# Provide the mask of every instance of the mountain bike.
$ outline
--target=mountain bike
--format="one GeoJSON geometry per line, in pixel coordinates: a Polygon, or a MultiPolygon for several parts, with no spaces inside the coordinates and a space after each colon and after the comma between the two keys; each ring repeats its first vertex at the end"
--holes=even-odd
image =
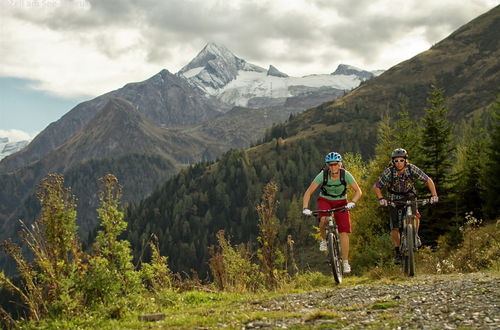
{"type": "Polygon", "coordinates": [[[388,206],[395,207],[399,205],[403,205],[407,208],[403,220],[403,229],[400,233],[400,252],[402,259],[402,267],[403,273],[411,277],[415,275],[415,253],[418,249],[417,244],[417,234],[416,221],[417,217],[413,214],[412,205],[417,206],[418,204],[425,205],[430,203],[430,199],[414,199],[410,200],[396,200],[388,201],[388,206]]]}
{"type": "Polygon", "coordinates": [[[334,212],[341,211],[346,211],[345,206],[341,207],[324,210],[316,210],[312,211],[312,216],[317,216],[321,213],[328,213],[327,219],[328,221],[326,228],[326,236],[328,255],[328,261],[332,269],[334,279],[337,284],[340,284],[342,281],[343,275],[341,247],[340,242],[340,236],[338,231],[338,227],[335,221],[335,217],[334,212]]]}

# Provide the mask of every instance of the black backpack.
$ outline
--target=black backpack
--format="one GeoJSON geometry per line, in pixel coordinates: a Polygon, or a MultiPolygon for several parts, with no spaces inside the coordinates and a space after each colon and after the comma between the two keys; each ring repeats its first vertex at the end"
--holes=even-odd
{"type": "Polygon", "coordinates": [[[345,195],[347,191],[347,184],[345,180],[345,170],[344,168],[340,168],[339,178],[340,180],[340,184],[333,184],[329,185],[327,182],[330,175],[330,171],[328,167],[323,167],[321,171],[323,172],[323,180],[320,188],[323,194],[324,195],[329,196],[335,198],[345,195]],[[343,185],[344,189],[341,194],[337,195],[333,195],[328,193],[325,187],[326,186],[330,187],[331,186],[340,186],[343,185]]]}

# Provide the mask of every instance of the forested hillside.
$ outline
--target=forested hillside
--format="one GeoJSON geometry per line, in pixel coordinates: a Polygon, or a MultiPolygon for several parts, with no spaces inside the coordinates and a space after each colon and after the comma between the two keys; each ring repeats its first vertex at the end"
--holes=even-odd
{"type": "MultiPolygon", "coordinates": [[[[171,267],[176,271],[196,270],[203,276],[207,271],[208,246],[215,243],[215,233],[223,228],[235,243],[255,241],[257,219],[255,210],[262,187],[271,180],[279,185],[277,215],[281,222],[280,237],[283,241],[286,234],[292,234],[299,246],[312,245],[311,224],[301,217],[301,195],[322,164],[323,155],[330,151],[353,152],[344,164],[362,183],[366,195],[353,215],[359,222],[358,252],[368,249],[361,241],[362,235],[382,236],[385,232],[382,211],[375,208],[372,186],[377,176],[388,162],[391,148],[401,146],[409,148],[411,162],[427,164],[436,153],[447,161],[438,164],[436,160],[423,170],[439,177],[438,189],[443,195],[441,209],[426,211],[425,216],[434,227],[426,229],[425,244],[435,244],[439,236],[454,231],[463,219],[462,209],[458,212],[459,201],[468,198],[458,188],[456,178],[467,165],[461,161],[462,169],[452,164],[476,149],[475,160],[487,156],[488,145],[495,137],[482,129],[492,124],[488,112],[499,111],[493,106],[500,83],[500,40],[490,32],[500,30],[500,6],[464,26],[429,50],[392,68],[380,76],[365,83],[345,97],[309,110],[270,130],[263,144],[244,150],[230,151],[216,163],[201,163],[184,171],[166,183],[147,199],[127,209],[128,238],[133,244],[137,258],[148,258],[142,252],[152,233],[158,235],[162,254],[168,255],[171,267]],[[479,150],[470,145],[459,145],[471,141],[463,138],[475,126],[477,140],[484,148],[479,150]],[[433,124],[443,124],[435,128],[444,140],[429,140],[433,124]]],[[[481,203],[488,204],[480,190],[490,189],[484,181],[476,191],[481,203]]],[[[312,259],[304,253],[297,253],[303,266],[312,259]]],[[[380,248],[389,247],[380,241],[380,248]]],[[[371,264],[378,262],[374,255],[371,264]]],[[[483,166],[477,170],[483,173],[483,166]]]]}

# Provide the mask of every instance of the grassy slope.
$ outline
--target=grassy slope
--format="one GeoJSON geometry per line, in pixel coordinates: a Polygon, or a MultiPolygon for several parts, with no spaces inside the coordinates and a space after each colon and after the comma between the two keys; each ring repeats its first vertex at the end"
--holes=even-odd
{"type": "MultiPolygon", "coordinates": [[[[305,274],[298,278],[291,284],[275,292],[259,293],[225,293],[201,291],[187,291],[182,293],[164,292],[158,297],[149,297],[140,310],[132,312],[118,320],[101,320],[99,315],[89,316],[84,320],[76,318],[68,321],[44,322],[37,324],[37,328],[80,328],[121,329],[159,328],[193,329],[197,328],[208,329],[217,329],[222,328],[237,329],[257,327],[274,327],[278,324],[285,324],[290,328],[299,329],[304,328],[341,328],[351,324],[351,317],[370,320],[368,324],[361,321],[363,325],[376,328],[393,327],[410,324],[411,314],[397,312],[404,303],[399,298],[389,297],[373,299],[367,298],[361,303],[355,299],[344,304],[332,306],[327,302],[329,298],[337,294],[337,290],[342,290],[344,295],[356,295],[360,288],[368,286],[375,291],[391,285],[416,285],[431,281],[453,281],[465,275],[455,274],[435,276],[422,276],[411,279],[403,278],[396,269],[390,269],[382,279],[375,279],[369,276],[357,277],[348,277],[341,286],[336,286],[331,277],[316,273],[305,274]],[[139,321],[139,315],[144,314],[165,313],[165,319],[155,322],[139,321]]],[[[469,274],[464,278],[482,277],[484,281],[499,281],[500,271],[469,274]]],[[[361,320],[356,320],[358,325],[361,320]]]]}

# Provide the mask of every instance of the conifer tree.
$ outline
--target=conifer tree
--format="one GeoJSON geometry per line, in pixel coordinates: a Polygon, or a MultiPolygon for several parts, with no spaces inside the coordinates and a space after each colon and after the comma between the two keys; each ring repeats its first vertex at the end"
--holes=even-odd
{"type": "Polygon", "coordinates": [[[448,110],[443,89],[433,85],[430,94],[427,99],[427,105],[424,109],[426,113],[423,119],[422,136],[422,141],[419,148],[419,167],[431,177],[435,184],[440,200],[439,205],[427,208],[423,215],[423,219],[427,225],[421,226],[421,233],[424,233],[423,237],[427,242],[436,240],[439,236],[451,230],[454,225],[452,219],[454,213],[452,204],[448,195],[450,191],[450,178],[449,174],[451,169],[454,147],[451,134],[452,130],[452,126],[446,117],[448,110]]]}
{"type": "Polygon", "coordinates": [[[398,113],[399,117],[394,126],[394,137],[396,141],[398,147],[404,148],[409,154],[410,158],[418,154],[417,151],[419,143],[421,138],[420,133],[420,128],[418,123],[410,118],[409,113],[408,106],[408,102],[407,98],[403,98],[400,105],[401,111],[398,113]]]}
{"type": "Polygon", "coordinates": [[[427,100],[427,105],[424,109],[426,113],[423,119],[422,138],[422,142],[420,145],[419,155],[421,159],[421,165],[425,172],[430,175],[436,185],[442,193],[447,191],[449,181],[448,174],[451,168],[451,157],[454,147],[451,134],[452,130],[452,126],[446,117],[448,110],[444,94],[444,90],[433,85],[431,92],[427,100]]]}
{"type": "Polygon", "coordinates": [[[500,214],[499,208],[500,202],[500,94],[499,94],[492,110],[492,114],[491,127],[489,136],[490,138],[489,147],[487,150],[487,157],[485,157],[486,162],[483,174],[483,181],[485,189],[484,194],[485,204],[484,211],[487,216],[493,219],[498,218],[500,214]]]}
{"type": "Polygon", "coordinates": [[[377,140],[378,143],[375,148],[375,155],[373,159],[370,164],[370,170],[368,175],[368,179],[371,186],[375,183],[380,175],[390,162],[390,157],[392,150],[399,146],[395,138],[395,134],[393,129],[390,124],[391,118],[387,115],[382,118],[378,125],[377,140]]]}
{"type": "Polygon", "coordinates": [[[486,149],[487,141],[485,137],[486,133],[484,128],[472,122],[467,122],[462,125],[459,134],[461,140],[457,144],[456,157],[456,161],[453,166],[452,177],[453,178],[451,195],[454,200],[455,210],[455,217],[464,219],[466,213],[472,212],[473,216],[477,218],[482,218],[483,192],[484,188],[481,182],[481,175],[484,165],[484,159],[486,159],[486,149]]]}

